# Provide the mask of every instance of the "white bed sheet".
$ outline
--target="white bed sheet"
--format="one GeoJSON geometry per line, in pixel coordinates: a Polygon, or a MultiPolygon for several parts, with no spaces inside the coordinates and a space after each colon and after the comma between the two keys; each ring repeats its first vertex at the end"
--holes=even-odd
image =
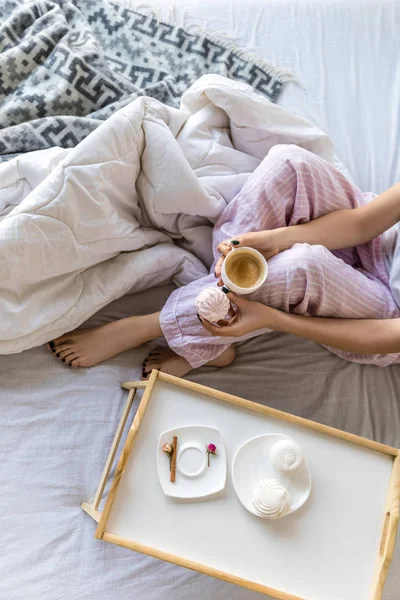
{"type": "MultiPolygon", "coordinates": [[[[0,600],[266,600],[260,594],[94,539],[96,523],[80,509],[80,502],[93,498],[126,397],[120,386],[120,381],[140,379],[140,364],[150,350],[150,346],[122,354],[91,369],[72,371],[58,361],[43,346],[18,354],[0,356],[0,483],[0,600]]],[[[221,370],[207,367],[191,373],[191,380],[395,446],[400,448],[400,399],[400,366],[384,368],[347,363],[313,342],[281,334],[271,334],[239,345],[237,358],[231,366],[221,370]]],[[[165,287],[122,298],[107,307],[90,321],[92,325],[105,323],[116,318],[158,310],[172,291],[172,287],[165,287]]],[[[383,600],[399,600],[400,578],[400,538],[397,545],[383,600]]]]}
{"type": "MultiPolygon", "coordinates": [[[[337,155],[347,168],[356,184],[364,191],[382,192],[400,179],[400,28],[400,0],[152,0],[147,3],[156,6],[163,18],[172,18],[174,23],[192,27],[197,24],[230,38],[235,45],[254,53],[280,67],[284,67],[296,76],[306,90],[306,95],[290,83],[280,101],[285,107],[300,110],[304,116],[316,121],[329,135],[334,142],[337,155]]],[[[133,6],[134,1],[121,2],[133,6]]]]}
{"type": "MultiPolygon", "coordinates": [[[[119,381],[138,378],[140,365],[149,348],[129,352],[93,369],[73,373],[48,355],[44,348],[37,348],[19,355],[0,356],[0,389],[2,409],[0,413],[0,523],[1,529],[0,574],[0,596],[2,600],[217,600],[262,600],[263,596],[93,539],[96,524],[79,509],[80,502],[93,496],[124,401],[119,381]]],[[[176,22],[181,22],[185,5],[185,24],[198,22],[235,39],[235,43],[293,71],[308,89],[305,98],[294,85],[286,88],[281,102],[288,107],[296,105],[303,114],[314,115],[336,143],[337,152],[363,190],[381,191],[399,178],[399,114],[400,77],[399,44],[400,6],[398,1],[296,0],[174,0],[176,22]]],[[[400,446],[399,366],[383,369],[346,363],[317,345],[297,338],[272,334],[267,342],[261,337],[240,347],[238,360],[224,372],[205,368],[191,377],[197,381],[390,444],[400,446]]],[[[158,309],[170,290],[151,290],[141,297],[124,299],[104,310],[100,323],[129,314],[158,309]]],[[[400,546],[398,542],[383,600],[398,600],[400,585],[400,546]]],[[[154,0],[165,17],[169,15],[168,5],[161,0],[154,0]]]]}

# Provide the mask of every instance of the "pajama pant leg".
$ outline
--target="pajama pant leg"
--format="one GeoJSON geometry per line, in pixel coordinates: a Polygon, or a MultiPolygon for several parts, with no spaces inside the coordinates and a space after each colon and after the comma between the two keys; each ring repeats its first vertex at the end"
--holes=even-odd
{"type": "MultiPolygon", "coordinates": [[[[306,315],[347,318],[393,318],[399,315],[399,310],[390,292],[380,237],[363,246],[330,253],[324,246],[311,246],[307,244],[297,244],[269,260],[269,273],[265,284],[249,298],[288,312],[306,315]]],[[[375,195],[362,193],[331,165],[315,155],[296,146],[275,146],[246,183],[241,191],[227,207],[216,224],[213,233],[214,249],[222,241],[244,232],[270,229],[303,223],[338,209],[358,207],[369,201],[375,195]]],[[[186,358],[194,369],[216,358],[233,342],[245,340],[268,330],[254,332],[240,338],[221,338],[210,336],[198,322],[194,305],[198,293],[206,286],[216,283],[212,274],[174,292],[168,300],[161,313],[160,324],[169,345],[176,353],[186,358]]],[[[334,353],[350,361],[371,363],[383,366],[400,361],[400,355],[357,355],[330,348],[334,353]]]]}

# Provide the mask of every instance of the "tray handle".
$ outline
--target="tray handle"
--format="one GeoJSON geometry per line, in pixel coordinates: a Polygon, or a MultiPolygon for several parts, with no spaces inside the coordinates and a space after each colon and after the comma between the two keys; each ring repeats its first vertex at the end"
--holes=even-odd
{"type": "Polygon", "coordinates": [[[117,451],[122,435],[126,423],[134,400],[137,389],[142,389],[147,387],[147,382],[143,381],[135,381],[133,382],[122,382],[121,387],[129,391],[127,399],[115,434],[103,470],[94,498],[92,502],[83,502],[81,505],[82,509],[90,515],[95,520],[99,522],[101,515],[99,507],[104,491],[117,451]]]}
{"type": "Polygon", "coordinates": [[[381,600],[384,586],[390,564],[392,560],[395,546],[396,536],[400,518],[400,451],[394,461],[390,482],[385,515],[375,572],[373,590],[371,600],[381,600]]]}
{"type": "Polygon", "coordinates": [[[399,522],[399,512],[395,513],[388,511],[385,516],[379,554],[380,557],[383,557],[390,562],[392,560],[395,543],[396,533],[398,528],[399,522]]]}

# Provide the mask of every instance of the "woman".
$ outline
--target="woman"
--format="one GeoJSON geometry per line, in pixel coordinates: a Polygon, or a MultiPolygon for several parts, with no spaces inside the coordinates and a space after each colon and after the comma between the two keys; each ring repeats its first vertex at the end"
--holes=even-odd
{"type": "Polygon", "coordinates": [[[166,338],[169,349],[152,351],[143,365],[143,378],[154,368],[180,376],[202,365],[226,366],[235,359],[234,343],[274,329],[315,340],[346,360],[385,366],[400,361],[400,278],[397,263],[397,224],[400,219],[400,183],[377,197],[371,193],[362,193],[331,165],[315,155],[297,146],[278,145],[272,148],[262,163],[249,178],[241,191],[227,207],[214,227],[215,269],[210,275],[175,291],[168,300],[160,313],[131,317],[94,329],[85,329],[66,334],[49,343],[49,349],[61,360],[72,367],[88,367],[161,336],[166,338]],[[248,299],[240,298],[223,288],[237,309],[237,315],[227,324],[213,325],[197,317],[193,306],[198,293],[220,276],[222,261],[233,245],[250,246],[260,250],[269,261],[269,273],[265,284],[248,299]]]}

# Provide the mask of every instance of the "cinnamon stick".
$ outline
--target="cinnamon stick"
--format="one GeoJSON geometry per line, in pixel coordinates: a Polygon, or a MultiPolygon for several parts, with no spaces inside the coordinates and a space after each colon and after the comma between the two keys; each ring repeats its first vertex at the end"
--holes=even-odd
{"type": "Polygon", "coordinates": [[[172,450],[171,465],[170,476],[170,480],[171,482],[175,482],[176,474],[176,468],[177,448],[177,436],[173,436],[172,450]]]}

